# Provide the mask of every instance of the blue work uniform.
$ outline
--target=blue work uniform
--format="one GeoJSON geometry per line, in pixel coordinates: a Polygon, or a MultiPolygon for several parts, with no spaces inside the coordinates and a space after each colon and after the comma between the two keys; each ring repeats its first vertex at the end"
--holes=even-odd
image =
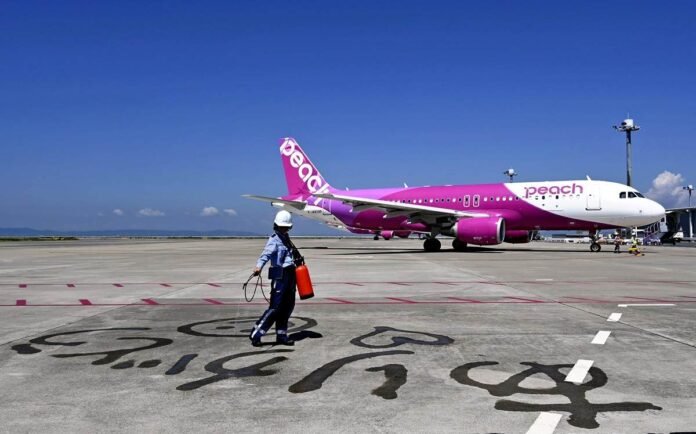
{"type": "Polygon", "coordinates": [[[269,308],[263,314],[256,323],[250,335],[251,340],[262,338],[275,322],[276,334],[279,340],[287,339],[288,320],[294,308],[295,302],[296,278],[292,252],[289,248],[290,242],[288,235],[277,232],[268,239],[264,249],[257,262],[256,267],[262,269],[266,263],[270,262],[272,267],[282,267],[282,278],[272,280],[272,288],[269,308]]]}

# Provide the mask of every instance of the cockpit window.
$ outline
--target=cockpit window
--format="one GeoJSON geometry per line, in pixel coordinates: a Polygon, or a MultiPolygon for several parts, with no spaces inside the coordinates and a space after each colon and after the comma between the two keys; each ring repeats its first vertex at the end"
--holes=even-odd
{"type": "Polygon", "coordinates": [[[646,197],[645,196],[639,192],[637,192],[635,193],[637,197],[642,198],[646,197]]]}
{"type": "Polygon", "coordinates": [[[629,198],[633,198],[637,197],[635,193],[631,192],[628,192],[628,196],[629,198]]]}
{"type": "Polygon", "coordinates": [[[622,199],[626,198],[626,192],[621,192],[619,196],[621,200],[622,199]]]}

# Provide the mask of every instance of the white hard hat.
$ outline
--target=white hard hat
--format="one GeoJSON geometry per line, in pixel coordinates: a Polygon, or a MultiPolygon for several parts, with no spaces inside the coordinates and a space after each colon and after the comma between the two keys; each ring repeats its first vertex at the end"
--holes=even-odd
{"type": "Polygon", "coordinates": [[[274,222],[274,224],[280,227],[291,227],[293,226],[292,222],[292,218],[291,214],[287,211],[283,210],[280,210],[276,215],[274,222]]]}

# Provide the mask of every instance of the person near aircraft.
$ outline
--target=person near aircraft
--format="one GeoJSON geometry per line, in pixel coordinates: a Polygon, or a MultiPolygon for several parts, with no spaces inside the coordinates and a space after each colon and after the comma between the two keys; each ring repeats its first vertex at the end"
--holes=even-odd
{"type": "Polygon", "coordinates": [[[292,216],[288,211],[282,210],[277,213],[274,222],[274,234],[270,236],[259,258],[253,271],[253,275],[259,275],[266,263],[270,262],[269,279],[271,279],[271,296],[269,306],[256,323],[249,336],[253,346],[261,346],[261,339],[275,322],[276,344],[294,346],[294,341],[288,337],[288,321],[295,306],[296,276],[295,272],[296,268],[295,259],[300,260],[299,255],[291,241],[289,235],[292,225],[292,216]]]}

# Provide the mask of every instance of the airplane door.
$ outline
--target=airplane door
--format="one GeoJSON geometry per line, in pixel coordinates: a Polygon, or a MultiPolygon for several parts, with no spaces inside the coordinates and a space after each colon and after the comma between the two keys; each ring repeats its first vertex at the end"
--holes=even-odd
{"type": "Polygon", "coordinates": [[[601,210],[601,200],[600,191],[597,185],[592,183],[588,185],[588,191],[586,201],[587,199],[586,206],[586,210],[601,210]]]}

